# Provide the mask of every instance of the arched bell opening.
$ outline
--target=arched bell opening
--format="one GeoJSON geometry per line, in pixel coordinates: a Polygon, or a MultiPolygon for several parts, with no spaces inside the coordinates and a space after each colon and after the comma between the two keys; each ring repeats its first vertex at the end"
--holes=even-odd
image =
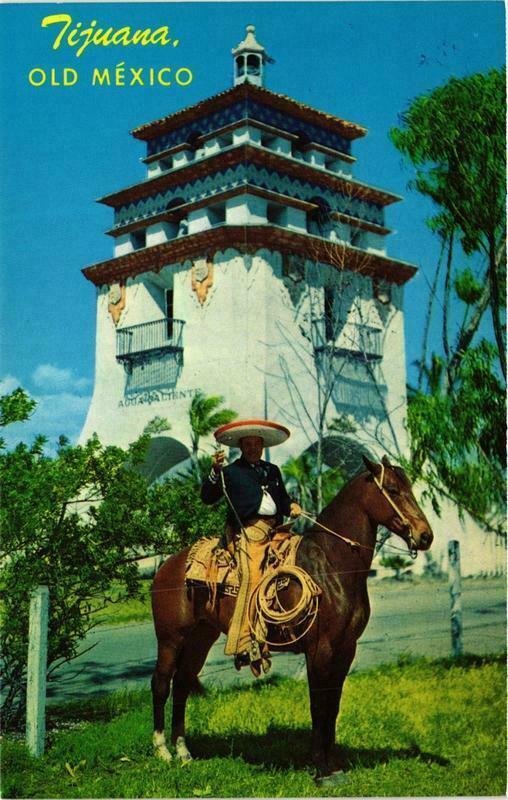
{"type": "Polygon", "coordinates": [[[329,232],[330,228],[333,223],[331,217],[332,210],[330,204],[322,197],[317,196],[311,198],[310,201],[314,207],[307,215],[307,224],[308,232],[315,235],[326,236],[329,232]]]}
{"type": "Polygon", "coordinates": [[[250,54],[247,57],[246,71],[247,75],[259,77],[261,74],[262,61],[260,55],[250,54]]]}
{"type": "Polygon", "coordinates": [[[202,138],[203,134],[201,130],[196,130],[191,132],[187,138],[187,144],[194,152],[198,151],[202,144],[202,138]]]}
{"type": "Polygon", "coordinates": [[[245,59],[245,55],[238,55],[235,60],[235,79],[244,77],[246,69],[245,59]]]}

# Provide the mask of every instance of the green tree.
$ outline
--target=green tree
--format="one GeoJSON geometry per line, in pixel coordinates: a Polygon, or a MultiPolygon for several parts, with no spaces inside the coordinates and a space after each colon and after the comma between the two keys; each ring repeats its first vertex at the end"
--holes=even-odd
{"type": "Polygon", "coordinates": [[[154,495],[153,499],[163,517],[171,521],[173,550],[177,551],[192,544],[200,538],[207,537],[221,536],[225,526],[226,506],[224,502],[210,506],[202,503],[199,496],[201,482],[199,474],[208,474],[211,468],[211,457],[205,456],[199,458],[198,471],[194,470],[188,473],[170,477],[165,482],[153,487],[154,495]]]}
{"type": "Polygon", "coordinates": [[[450,383],[478,328],[485,309],[490,306],[494,332],[503,374],[506,381],[505,337],[501,315],[504,304],[506,276],[506,209],[505,72],[501,69],[493,69],[484,74],[480,73],[460,79],[452,78],[443,86],[414,100],[401,118],[402,126],[391,131],[391,138],[397,148],[415,169],[414,188],[431,199],[437,208],[437,213],[428,220],[429,226],[440,235],[447,250],[444,304],[446,326],[453,280],[451,274],[454,242],[458,236],[465,255],[477,254],[483,258],[484,266],[479,276],[472,281],[471,276],[460,272],[455,279],[457,293],[469,306],[469,318],[461,327],[454,348],[447,353],[447,331],[444,331],[444,346],[450,383]]]}
{"type": "Polygon", "coordinates": [[[385,556],[381,557],[379,562],[381,566],[394,570],[394,578],[399,581],[402,580],[404,575],[411,576],[411,571],[412,561],[398,555],[393,555],[389,556],[385,556]]]}
{"type": "Polygon", "coordinates": [[[230,409],[224,408],[220,408],[224,402],[224,397],[218,395],[206,396],[202,391],[198,391],[192,400],[189,409],[189,420],[191,432],[192,457],[195,469],[199,476],[199,462],[198,455],[200,438],[208,435],[215,429],[232,421],[237,417],[237,413],[230,409]]]}
{"type": "Polygon", "coordinates": [[[505,71],[493,69],[488,72],[451,80],[428,94],[415,99],[401,118],[401,127],[391,131],[391,139],[416,172],[410,186],[432,200],[436,211],[426,222],[441,240],[441,252],[430,291],[416,386],[409,389],[408,423],[411,440],[413,477],[423,477],[436,511],[442,497],[450,497],[460,508],[468,511],[487,531],[504,532],[504,413],[506,378],[505,334],[506,234],[505,194],[505,71]],[[441,336],[433,352],[429,352],[430,332],[437,312],[441,336]],[[492,323],[493,343],[485,338],[488,309],[492,323]]]}
{"type": "MultiPolygon", "coordinates": [[[[59,666],[75,657],[86,634],[94,625],[93,611],[109,603],[137,593],[139,578],[136,561],[141,554],[169,552],[179,544],[165,506],[160,504],[158,492],[148,485],[136,468],[146,453],[151,433],[161,429],[163,423],[159,420],[128,448],[104,447],[95,436],[84,445],[73,447],[61,436],[55,457],[44,454],[45,437],[36,437],[31,446],[20,443],[9,451],[3,445],[0,450],[0,466],[2,547],[0,557],[2,566],[0,584],[3,609],[0,636],[4,679],[3,716],[5,725],[17,720],[23,715],[26,686],[26,659],[28,640],[28,608],[30,591],[39,584],[47,584],[50,592],[48,659],[48,678],[53,677],[59,666]]],[[[33,401],[18,390],[1,401],[4,422],[25,419],[33,409],[33,401]]]]}
{"type": "Polygon", "coordinates": [[[408,409],[408,425],[411,443],[413,475],[423,477],[427,485],[426,493],[432,501],[435,509],[439,511],[441,497],[447,496],[458,504],[459,511],[465,509],[486,530],[504,535],[505,509],[504,499],[505,491],[505,391],[493,368],[496,348],[483,339],[477,347],[469,348],[462,358],[452,391],[445,391],[438,377],[444,368],[443,363],[434,358],[427,392],[417,391],[411,394],[408,409]]]}
{"type": "Polygon", "coordinates": [[[329,503],[345,482],[345,476],[339,467],[322,469],[315,451],[306,451],[297,457],[288,459],[281,469],[289,492],[297,497],[303,509],[312,515],[317,515],[323,506],[329,503]],[[318,478],[321,474],[320,490],[318,491],[318,478]]]}
{"type": "Polygon", "coordinates": [[[35,410],[36,402],[26,394],[22,388],[20,387],[9,394],[0,397],[0,426],[4,427],[12,423],[27,420],[35,410]]]}

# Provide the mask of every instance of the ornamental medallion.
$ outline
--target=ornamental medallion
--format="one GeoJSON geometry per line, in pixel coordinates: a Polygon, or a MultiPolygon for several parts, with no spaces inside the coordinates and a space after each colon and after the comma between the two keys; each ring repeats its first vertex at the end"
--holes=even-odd
{"type": "Polygon", "coordinates": [[[108,294],[108,311],[111,315],[114,322],[115,326],[118,324],[121,314],[126,304],[126,286],[116,283],[111,285],[108,294]]]}
{"type": "Polygon", "coordinates": [[[193,264],[191,272],[191,285],[192,291],[194,291],[200,304],[203,305],[206,299],[209,290],[213,284],[213,263],[204,259],[198,259],[193,264]]]}

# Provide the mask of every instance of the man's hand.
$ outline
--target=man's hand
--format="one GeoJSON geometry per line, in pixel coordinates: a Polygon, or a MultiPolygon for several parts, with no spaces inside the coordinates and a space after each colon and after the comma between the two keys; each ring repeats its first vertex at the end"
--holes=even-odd
{"type": "Polygon", "coordinates": [[[290,506],[290,516],[291,518],[295,518],[300,516],[302,512],[302,509],[298,503],[294,502],[292,502],[290,506]]]}
{"type": "Polygon", "coordinates": [[[225,455],[224,450],[217,450],[213,456],[212,463],[212,467],[215,473],[219,474],[222,469],[224,463],[225,455]]]}

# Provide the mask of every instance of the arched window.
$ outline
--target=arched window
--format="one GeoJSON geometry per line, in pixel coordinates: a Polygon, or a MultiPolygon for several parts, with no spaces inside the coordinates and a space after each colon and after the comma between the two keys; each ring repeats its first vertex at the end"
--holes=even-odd
{"type": "Polygon", "coordinates": [[[166,211],[170,211],[181,206],[185,204],[185,199],[182,197],[176,197],[172,199],[166,204],[166,211]]]}
{"type": "Polygon", "coordinates": [[[261,61],[259,56],[252,54],[247,55],[247,75],[254,75],[259,76],[261,69],[261,61]]]}
{"type": "Polygon", "coordinates": [[[310,142],[309,136],[301,131],[297,131],[296,134],[297,139],[293,141],[292,146],[292,154],[294,158],[303,161],[305,160],[304,151],[307,146],[310,142]]]}
{"type": "Polygon", "coordinates": [[[242,54],[235,59],[236,63],[237,77],[242,77],[245,73],[245,58],[242,54]]]}

